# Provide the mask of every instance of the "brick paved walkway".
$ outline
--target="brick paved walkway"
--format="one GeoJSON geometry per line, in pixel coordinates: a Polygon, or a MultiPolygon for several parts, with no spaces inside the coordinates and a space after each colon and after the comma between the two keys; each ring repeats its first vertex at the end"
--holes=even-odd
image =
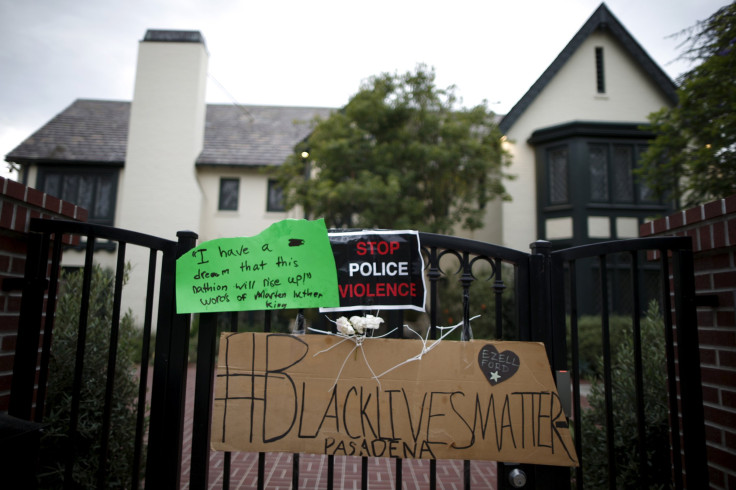
{"type": "MultiPolygon", "coordinates": [[[[271,490],[285,490],[291,488],[292,474],[292,455],[284,453],[268,453],[265,459],[265,488],[271,490]]],[[[258,455],[254,453],[231,453],[230,489],[255,489],[258,470],[258,455]]],[[[327,489],[327,457],[322,455],[301,454],[299,469],[299,489],[327,489]]],[[[181,488],[185,490],[189,489],[189,480],[191,452],[194,381],[194,367],[190,366],[187,379],[187,403],[185,411],[181,488]]],[[[361,489],[361,458],[336,456],[334,460],[334,489],[361,489]]],[[[369,458],[368,469],[368,489],[373,490],[393,490],[395,486],[395,461],[389,458],[369,458]]],[[[402,487],[407,490],[421,490],[429,488],[429,460],[403,460],[402,487]]],[[[463,462],[455,460],[437,461],[437,490],[459,490],[463,488],[463,462]]],[[[471,465],[471,489],[494,489],[496,481],[496,464],[492,462],[473,461],[471,465]]],[[[209,489],[222,489],[224,457],[222,452],[210,452],[209,489]]]]}

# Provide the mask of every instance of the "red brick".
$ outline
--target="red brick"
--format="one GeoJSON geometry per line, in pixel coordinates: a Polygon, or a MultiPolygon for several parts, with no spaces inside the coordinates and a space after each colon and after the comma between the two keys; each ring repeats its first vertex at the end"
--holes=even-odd
{"type": "Polygon", "coordinates": [[[722,248],[727,246],[727,231],[725,222],[716,222],[712,224],[713,244],[714,248],[722,248]]]}
{"type": "Polygon", "coordinates": [[[727,214],[732,214],[736,213],[736,195],[732,195],[724,199],[725,203],[725,209],[727,214]]]}
{"type": "Polygon", "coordinates": [[[5,253],[11,253],[25,255],[27,250],[27,247],[24,239],[18,238],[14,238],[0,235],[0,249],[5,253]]]}
{"type": "Polygon", "coordinates": [[[26,186],[12,180],[8,179],[6,181],[6,188],[5,192],[8,196],[23,202],[25,199],[26,186]]]}
{"type": "Polygon", "coordinates": [[[733,291],[725,291],[723,292],[714,293],[718,296],[718,304],[720,308],[727,308],[735,306],[734,305],[733,291]]]}
{"type": "Polygon", "coordinates": [[[723,214],[722,209],[723,208],[721,199],[716,201],[713,201],[708,203],[703,206],[704,215],[705,219],[709,219],[714,218],[723,214]]]}
{"type": "Polygon", "coordinates": [[[75,217],[77,220],[86,222],[88,218],[89,213],[87,209],[80,207],[76,207],[76,212],[75,217]]]}
{"type": "MultiPolygon", "coordinates": [[[[732,368],[736,368],[736,351],[718,350],[718,356],[719,366],[723,367],[732,368]]],[[[736,376],[736,373],[732,373],[732,375],[736,376]]]]}
{"type": "Polygon", "coordinates": [[[704,403],[720,404],[719,394],[719,390],[714,387],[702,386],[703,395],[703,399],[704,403]]]}
{"type": "Polygon", "coordinates": [[[732,346],[736,340],[736,334],[727,330],[709,329],[699,329],[699,338],[701,346],[732,346]]]}
{"type": "Polygon", "coordinates": [[[28,208],[18,205],[16,205],[14,210],[15,216],[13,227],[14,231],[22,232],[26,232],[27,217],[28,213],[28,208]]]}
{"type": "Polygon", "coordinates": [[[712,269],[723,269],[731,267],[731,256],[727,253],[717,253],[715,254],[711,254],[705,255],[701,254],[694,257],[694,266],[696,271],[704,271],[712,269]]]}
{"type": "Polygon", "coordinates": [[[708,476],[709,480],[710,488],[724,488],[725,484],[725,476],[724,472],[720,469],[709,466],[708,470],[709,474],[708,476]]]}
{"type": "Polygon", "coordinates": [[[60,213],[61,204],[61,200],[54,196],[48,194],[44,194],[45,198],[44,204],[44,208],[56,214],[60,213]]]}
{"type": "Polygon", "coordinates": [[[646,237],[651,235],[652,233],[652,226],[651,222],[646,222],[642,224],[641,224],[639,228],[639,236],[642,237],[646,237]]]}
{"type": "MultiPolygon", "coordinates": [[[[702,383],[707,384],[716,385],[733,388],[736,388],[736,372],[723,370],[718,368],[713,368],[705,366],[701,366],[702,383]]],[[[736,414],[734,414],[734,422],[736,422],[736,414]]]]}
{"type": "Polygon", "coordinates": [[[666,221],[663,217],[659,219],[653,221],[653,230],[654,234],[659,234],[663,233],[667,231],[666,221]]]}
{"type": "Polygon", "coordinates": [[[0,229],[11,230],[14,205],[8,200],[0,200],[0,229]]]}
{"type": "Polygon", "coordinates": [[[736,245],[736,219],[729,219],[726,224],[727,225],[727,229],[728,243],[732,246],[736,245]]]}
{"type": "Polygon", "coordinates": [[[700,348],[700,357],[701,365],[706,365],[717,366],[717,357],[716,350],[712,348],[700,348]]]}
{"type": "Polygon", "coordinates": [[[0,316],[0,333],[17,333],[18,327],[18,315],[6,315],[8,314],[0,316]]]}
{"type": "Polygon", "coordinates": [[[706,309],[697,309],[697,323],[699,327],[711,327],[715,326],[714,317],[713,312],[711,308],[706,309]]]}
{"type": "MultiPolygon", "coordinates": [[[[6,274],[10,271],[10,264],[11,262],[10,257],[6,256],[8,255],[0,255],[0,272],[0,276],[4,276],[6,274]]],[[[1,254],[5,251],[0,251],[0,254],[1,254]]]]}
{"type": "Polygon", "coordinates": [[[716,326],[721,327],[732,327],[736,326],[736,314],[732,311],[726,311],[720,310],[716,312],[716,326]]]}
{"type": "Polygon", "coordinates": [[[17,276],[24,275],[25,271],[25,267],[26,259],[24,258],[13,257],[10,270],[10,273],[17,276]]]}
{"type": "MultiPolygon", "coordinates": [[[[727,390],[721,390],[721,397],[722,405],[726,407],[736,409],[736,392],[727,390]]],[[[733,429],[736,430],[736,427],[733,429]]]]}
{"type": "Polygon", "coordinates": [[[736,468],[736,453],[711,446],[707,447],[708,459],[709,463],[714,463],[720,466],[727,468],[736,468]]]}
{"type": "Polygon", "coordinates": [[[669,229],[674,230],[680,228],[684,225],[684,217],[683,212],[678,212],[669,216],[669,229]]]}
{"type": "Polygon", "coordinates": [[[696,206],[698,207],[691,208],[685,211],[685,221],[688,225],[702,221],[701,206],[696,206]]]}
{"type": "Polygon", "coordinates": [[[74,205],[65,201],[61,201],[61,207],[60,214],[64,216],[66,218],[73,219],[74,215],[75,207],[74,205]]]}
{"type": "Polygon", "coordinates": [[[26,202],[34,206],[41,207],[43,206],[43,199],[44,193],[34,188],[28,187],[26,193],[26,202]]]}
{"type": "Polygon", "coordinates": [[[2,340],[0,344],[0,349],[4,352],[15,352],[15,349],[17,337],[16,335],[9,335],[2,337],[2,340]]]}
{"type": "Polygon", "coordinates": [[[705,424],[706,436],[706,441],[716,445],[723,445],[723,439],[724,439],[722,430],[721,429],[705,424]]]}
{"type": "Polygon", "coordinates": [[[703,269],[696,269],[695,282],[695,288],[697,292],[706,291],[704,292],[712,291],[713,287],[713,276],[709,273],[699,274],[696,272],[703,269]]]}
{"type": "Polygon", "coordinates": [[[707,225],[702,227],[698,228],[698,233],[700,241],[700,245],[699,250],[702,251],[711,250],[713,247],[713,243],[711,233],[711,225],[707,225]]]}
{"type": "Polygon", "coordinates": [[[714,288],[718,289],[731,288],[736,288],[736,271],[728,271],[726,272],[717,272],[713,274],[713,284],[714,288]]]}

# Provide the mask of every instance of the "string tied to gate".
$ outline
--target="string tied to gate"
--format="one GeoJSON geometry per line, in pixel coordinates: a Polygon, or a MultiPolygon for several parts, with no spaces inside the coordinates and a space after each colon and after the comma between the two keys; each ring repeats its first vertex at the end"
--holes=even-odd
{"type": "MultiPolygon", "coordinates": [[[[408,363],[422,360],[423,356],[435,348],[448,336],[463,325],[463,321],[451,326],[438,326],[437,329],[442,333],[438,339],[429,339],[429,329],[424,337],[418,332],[406,324],[402,326],[407,329],[422,341],[422,348],[418,354],[400,362],[379,374],[375,373],[365,352],[363,345],[367,340],[385,338],[397,331],[397,327],[380,336],[373,336],[374,332],[383,321],[380,317],[369,315],[362,317],[353,316],[349,320],[343,317],[331,321],[337,325],[337,333],[308,327],[310,331],[340,338],[341,340],[333,345],[314,354],[314,357],[330,351],[345,342],[353,342],[353,347],[347,354],[337,374],[334,382],[328,392],[334,390],[351,355],[355,353],[357,360],[357,351],[360,351],[373,378],[381,389],[380,378],[408,363]]],[[[468,320],[473,321],[481,316],[477,315],[468,320]]]]}

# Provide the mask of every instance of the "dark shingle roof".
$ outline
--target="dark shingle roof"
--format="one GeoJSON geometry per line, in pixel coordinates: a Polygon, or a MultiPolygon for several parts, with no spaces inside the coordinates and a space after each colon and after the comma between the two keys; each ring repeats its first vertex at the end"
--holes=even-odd
{"type": "Polygon", "coordinates": [[[130,102],[90,100],[77,100],[34,133],[6,156],[5,160],[20,163],[27,163],[43,160],[44,162],[85,163],[123,165],[125,158],[130,108],[130,102]]]}
{"type": "Polygon", "coordinates": [[[507,132],[521,115],[532,103],[586,39],[594,32],[600,29],[610,32],[621,44],[628,53],[654,82],[674,106],[677,102],[676,86],[661,68],[651,58],[611,12],[603,2],[553,62],[509,112],[500,123],[500,127],[503,132],[507,132]]]}
{"type": "MultiPolygon", "coordinates": [[[[333,109],[322,108],[217,105],[208,104],[205,127],[204,149],[197,160],[196,165],[230,165],[257,166],[280,165],[298,142],[306,138],[311,130],[309,122],[316,116],[327,117],[333,109]]],[[[9,153],[4,160],[19,163],[38,163],[101,164],[122,165],[125,159],[130,109],[130,102],[78,99],[9,153]]]]}
{"type": "Polygon", "coordinates": [[[280,165],[294,150],[294,146],[308,136],[311,131],[310,123],[317,115],[325,119],[335,109],[299,107],[208,105],[206,121],[204,148],[197,161],[197,165],[246,165],[250,166],[265,165],[280,165]]]}

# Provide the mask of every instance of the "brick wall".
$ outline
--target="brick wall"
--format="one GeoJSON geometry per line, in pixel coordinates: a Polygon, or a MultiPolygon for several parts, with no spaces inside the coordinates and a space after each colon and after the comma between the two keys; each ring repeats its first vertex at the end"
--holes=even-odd
{"type": "Polygon", "coordinates": [[[693,239],[696,294],[718,299],[715,305],[697,309],[706,432],[711,488],[726,489],[736,489],[736,259],[736,195],[643,224],[640,230],[641,237],[661,235],[689,236],[693,239]]]}
{"type": "MultiPolygon", "coordinates": [[[[87,217],[86,210],[32,188],[27,187],[14,181],[0,177],[0,412],[7,412],[21,299],[21,292],[15,279],[23,277],[25,265],[26,241],[30,219],[37,217],[71,219],[86,221],[87,217]]],[[[69,238],[68,243],[74,243],[69,238]]]]}

